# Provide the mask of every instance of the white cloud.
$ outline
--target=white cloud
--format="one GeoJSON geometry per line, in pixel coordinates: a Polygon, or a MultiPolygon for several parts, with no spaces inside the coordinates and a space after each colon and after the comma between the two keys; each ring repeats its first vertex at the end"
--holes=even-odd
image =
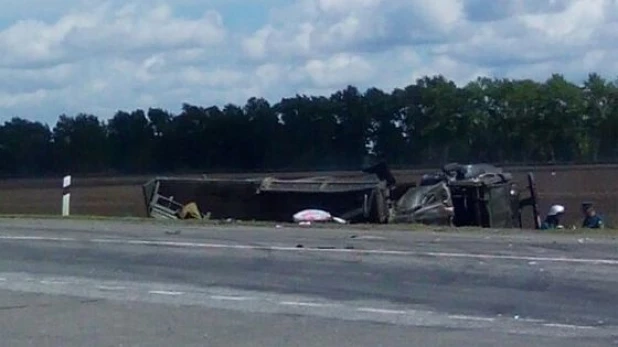
{"type": "Polygon", "coordinates": [[[348,54],[339,54],[324,60],[316,59],[309,60],[302,68],[303,72],[306,74],[313,84],[319,87],[332,87],[337,88],[347,84],[353,84],[362,83],[373,77],[374,73],[372,65],[367,61],[359,56],[348,54]]]}
{"type": "Polygon", "coordinates": [[[123,55],[141,52],[152,52],[195,47],[203,47],[221,43],[225,38],[225,32],[220,15],[213,11],[208,11],[201,17],[195,20],[190,20],[174,17],[170,6],[162,4],[151,7],[129,4],[116,9],[107,2],[86,12],[71,12],[54,23],[49,24],[38,20],[22,20],[0,33],[0,45],[7,53],[0,56],[0,65],[15,67],[22,65],[53,64],[63,61],[86,59],[94,57],[123,55]]]}
{"type": "Polygon", "coordinates": [[[273,101],[299,93],[331,93],[350,84],[363,88],[374,86],[388,90],[406,85],[427,74],[441,74],[463,84],[479,75],[492,75],[544,79],[556,71],[576,80],[583,78],[592,70],[614,78],[618,65],[613,58],[616,50],[612,44],[618,36],[618,0],[322,0],[264,0],[262,13],[255,13],[257,6],[243,7],[244,2],[227,0],[157,0],[109,1],[79,0],[7,0],[0,15],[0,95],[0,121],[16,115],[54,122],[60,113],[94,112],[105,119],[119,109],[162,107],[177,111],[183,102],[205,105],[243,102],[251,96],[263,96],[273,101]],[[249,33],[243,25],[249,17],[268,18],[249,33]]]}

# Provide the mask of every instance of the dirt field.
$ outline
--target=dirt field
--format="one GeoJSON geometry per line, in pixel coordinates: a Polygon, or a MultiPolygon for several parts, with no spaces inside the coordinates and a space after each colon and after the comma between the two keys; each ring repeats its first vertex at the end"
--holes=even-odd
{"type": "MultiPolygon", "coordinates": [[[[618,165],[602,165],[597,166],[505,168],[525,185],[525,172],[534,172],[540,197],[540,211],[544,216],[549,205],[556,203],[564,204],[567,209],[566,223],[579,225],[581,219],[579,208],[582,201],[593,201],[609,225],[618,220],[618,180],[614,179],[618,172],[618,165]]],[[[121,216],[146,216],[141,187],[150,177],[78,178],[73,176],[73,185],[71,191],[71,214],[80,215],[121,216]]],[[[61,178],[55,179],[23,180],[0,180],[0,214],[61,214],[61,178]]],[[[422,173],[429,172],[425,171],[396,171],[398,180],[417,181],[422,173]]],[[[277,175],[284,177],[311,175],[311,173],[277,175]]],[[[526,213],[524,217],[528,225],[531,220],[531,214],[526,213]]]]}

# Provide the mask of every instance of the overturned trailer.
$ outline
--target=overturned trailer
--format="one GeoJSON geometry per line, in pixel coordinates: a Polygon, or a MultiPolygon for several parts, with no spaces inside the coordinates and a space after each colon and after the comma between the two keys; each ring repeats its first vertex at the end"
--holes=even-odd
{"type": "Polygon", "coordinates": [[[313,209],[327,211],[332,215],[351,223],[414,223],[462,226],[501,227],[522,227],[521,211],[524,206],[532,206],[537,227],[536,196],[532,174],[528,176],[530,197],[521,200],[521,193],[510,174],[490,165],[467,165],[449,164],[436,173],[422,176],[419,185],[415,182],[398,183],[384,162],[364,169],[360,174],[348,178],[324,176],[284,179],[273,177],[252,178],[246,179],[188,178],[159,177],[152,179],[143,186],[143,190],[147,215],[156,218],[185,218],[189,215],[199,218],[291,222],[294,214],[302,210],[313,209]],[[193,206],[193,214],[187,214],[187,206],[193,206]]]}
{"type": "Polygon", "coordinates": [[[142,187],[148,216],[159,218],[182,218],[183,210],[188,204],[194,204],[203,216],[213,219],[225,219],[292,222],[292,216],[300,210],[309,209],[323,210],[350,223],[388,223],[389,209],[387,203],[391,200],[392,186],[392,179],[371,173],[372,167],[355,177],[346,178],[323,176],[294,179],[283,179],[272,177],[241,179],[198,178],[193,179],[181,178],[158,177],[148,182],[142,187]]]}

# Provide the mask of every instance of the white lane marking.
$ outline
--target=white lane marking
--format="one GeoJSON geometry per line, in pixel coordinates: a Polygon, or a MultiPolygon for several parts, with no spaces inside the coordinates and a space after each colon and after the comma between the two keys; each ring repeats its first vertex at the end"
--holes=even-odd
{"type": "Polygon", "coordinates": [[[7,279],[3,277],[0,277],[0,281],[7,281],[7,279]]]}
{"type": "Polygon", "coordinates": [[[480,317],[461,315],[449,315],[448,317],[452,319],[468,320],[483,321],[493,322],[495,320],[494,318],[484,317],[480,317]]]}
{"type": "Polygon", "coordinates": [[[374,308],[357,308],[357,311],[366,312],[376,313],[391,314],[404,314],[408,313],[408,312],[401,310],[382,309],[374,308]]]}
{"type": "Polygon", "coordinates": [[[210,298],[216,300],[222,300],[241,301],[249,300],[252,299],[248,297],[234,296],[216,295],[211,295],[210,298]]]}
{"type": "Polygon", "coordinates": [[[536,261],[577,263],[601,265],[618,265],[618,259],[597,259],[577,258],[555,257],[544,257],[526,256],[468,253],[432,252],[388,250],[370,249],[366,250],[356,249],[303,248],[280,246],[264,246],[223,244],[190,242],[165,241],[161,240],[112,239],[85,239],[42,237],[0,236],[0,239],[15,240],[63,241],[76,242],[85,242],[136,245],[162,246],[171,247],[198,248],[225,249],[258,250],[271,251],[312,252],[349,253],[380,255],[421,256],[451,258],[490,259],[528,261],[536,261]]]}
{"type": "Polygon", "coordinates": [[[54,237],[52,238],[48,237],[36,236],[0,236],[0,239],[9,240],[30,240],[51,241],[78,241],[77,239],[73,238],[54,237]]]}
{"type": "Polygon", "coordinates": [[[517,320],[531,323],[541,323],[545,321],[541,319],[539,319],[525,318],[521,318],[517,320]]]}
{"type": "Polygon", "coordinates": [[[42,284],[66,284],[70,282],[64,281],[46,280],[40,280],[39,282],[42,284]]]}
{"type": "Polygon", "coordinates": [[[97,286],[96,288],[100,290],[113,291],[117,291],[126,289],[126,287],[122,286],[97,286]]]}
{"type": "Polygon", "coordinates": [[[547,323],[542,325],[545,325],[543,326],[552,327],[564,328],[575,329],[596,329],[595,327],[589,326],[581,326],[565,324],[555,323],[547,323]]]}
{"type": "Polygon", "coordinates": [[[317,303],[303,302],[287,301],[283,301],[278,303],[281,305],[296,306],[318,307],[324,307],[331,306],[333,305],[317,303]]]}
{"type": "Polygon", "coordinates": [[[383,240],[387,239],[385,237],[370,235],[362,235],[364,236],[359,236],[352,239],[356,240],[383,240]]]}
{"type": "Polygon", "coordinates": [[[153,290],[149,291],[149,294],[166,295],[180,295],[184,294],[183,292],[173,291],[164,291],[156,290],[153,290]]]}

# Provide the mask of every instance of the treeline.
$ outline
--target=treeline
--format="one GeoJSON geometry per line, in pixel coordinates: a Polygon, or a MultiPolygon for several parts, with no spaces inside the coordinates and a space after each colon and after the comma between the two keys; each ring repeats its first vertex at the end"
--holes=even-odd
{"type": "Polygon", "coordinates": [[[283,99],[274,105],[261,98],[251,98],[242,106],[229,104],[221,108],[183,104],[182,112],[174,114],[162,109],[119,111],[105,123],[91,114],[61,115],[54,126],[15,117],[0,127],[0,175],[25,176],[70,173],[77,174],[109,172],[126,173],[189,171],[291,170],[326,169],[332,170],[359,169],[368,155],[383,159],[394,166],[437,165],[451,161],[467,162],[482,161],[496,163],[605,162],[618,160],[618,85],[592,73],[582,85],[573,84],[557,73],[542,83],[529,80],[518,80],[481,78],[461,87],[441,76],[425,77],[408,86],[388,93],[375,88],[362,92],[350,86],[329,96],[297,96],[283,99]]]}

